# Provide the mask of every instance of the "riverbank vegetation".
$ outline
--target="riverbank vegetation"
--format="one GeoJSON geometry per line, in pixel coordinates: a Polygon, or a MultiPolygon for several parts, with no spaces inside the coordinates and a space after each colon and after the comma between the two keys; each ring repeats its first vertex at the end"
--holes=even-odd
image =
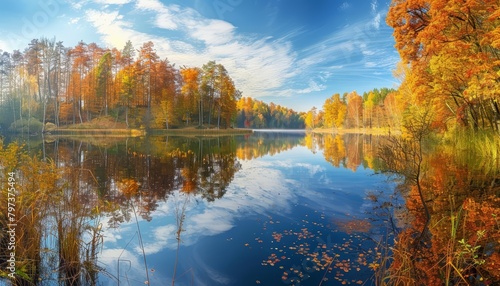
{"type": "Polygon", "coordinates": [[[395,94],[403,107],[401,124],[402,136],[390,138],[379,154],[384,164],[381,170],[395,175],[400,181],[399,189],[406,199],[406,208],[410,216],[409,225],[397,232],[394,246],[390,248],[390,263],[378,263],[386,266],[379,269],[379,285],[495,285],[500,283],[500,209],[499,120],[500,110],[498,104],[500,58],[498,37],[500,29],[500,7],[498,1],[393,1],[387,16],[387,23],[394,28],[394,38],[402,60],[398,71],[403,75],[401,84],[395,94]]]}

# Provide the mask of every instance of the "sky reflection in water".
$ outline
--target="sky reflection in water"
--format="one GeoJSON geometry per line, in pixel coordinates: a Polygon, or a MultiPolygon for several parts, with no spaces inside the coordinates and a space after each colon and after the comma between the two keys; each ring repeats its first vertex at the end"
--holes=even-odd
{"type": "MultiPolygon", "coordinates": [[[[361,266],[355,263],[361,252],[360,248],[366,249],[371,245],[359,235],[348,234],[338,230],[336,223],[356,219],[365,219],[374,206],[366,198],[367,193],[373,191],[390,191],[385,177],[373,174],[372,170],[359,167],[356,172],[342,167],[334,167],[324,159],[321,151],[313,153],[305,147],[301,146],[271,156],[267,155],[253,160],[240,160],[241,170],[237,172],[222,198],[209,202],[196,195],[188,195],[177,192],[165,202],[160,202],[150,222],[138,218],[148,265],[148,272],[151,285],[164,285],[171,284],[177,245],[175,234],[177,230],[175,212],[187,200],[175,285],[318,285],[324,277],[323,285],[336,285],[342,281],[355,284],[368,279],[371,274],[355,268],[361,266]],[[337,257],[330,272],[327,267],[315,269],[314,255],[321,257],[337,257]],[[340,262],[348,259],[353,262],[344,270],[340,262]],[[358,247],[349,249],[353,244],[358,247]],[[338,278],[339,268],[342,275],[338,278]]],[[[119,256],[120,278],[121,285],[143,285],[146,278],[142,251],[139,245],[135,220],[131,219],[115,229],[109,229],[104,232],[104,246],[99,263],[109,273],[117,276],[119,256]]],[[[103,285],[116,285],[116,280],[102,278],[103,285]]],[[[362,236],[377,235],[375,230],[362,236]]]]}

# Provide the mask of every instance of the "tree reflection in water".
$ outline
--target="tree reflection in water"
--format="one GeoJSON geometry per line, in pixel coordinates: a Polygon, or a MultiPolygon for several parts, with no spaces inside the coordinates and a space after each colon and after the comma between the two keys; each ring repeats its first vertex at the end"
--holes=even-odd
{"type": "MultiPolygon", "coordinates": [[[[108,226],[118,228],[122,223],[133,221],[135,213],[148,222],[160,204],[169,200],[176,200],[176,230],[172,234],[177,240],[177,256],[181,243],[187,204],[192,197],[212,202],[224,197],[229,185],[241,167],[240,160],[249,160],[279,153],[297,146],[304,146],[315,154],[320,153],[334,168],[346,168],[356,172],[366,167],[377,172],[388,171],[405,176],[395,176],[399,185],[395,194],[388,196],[376,191],[366,193],[366,199],[372,204],[374,216],[380,221],[362,219],[354,216],[327,222],[320,217],[297,230],[275,228],[271,237],[276,245],[286,246],[288,253],[270,253],[261,259],[266,266],[283,265],[285,259],[301,257],[311,262],[306,268],[282,270],[282,282],[290,282],[297,277],[303,279],[315,271],[322,273],[324,279],[332,276],[339,282],[356,283],[361,280],[348,280],[339,275],[367,267],[373,270],[375,279],[382,284],[462,284],[491,285],[500,282],[500,222],[499,175],[498,158],[479,155],[472,146],[457,147],[457,142],[435,145],[432,140],[422,141],[423,145],[407,144],[408,148],[422,148],[419,177],[420,191],[411,176],[411,165],[395,152],[403,149],[388,145],[393,153],[391,169],[388,160],[381,160],[378,153],[387,142],[385,137],[364,135],[292,134],[269,133],[238,137],[152,137],[147,140],[136,138],[96,141],[58,139],[45,144],[45,154],[53,154],[49,164],[22,157],[25,167],[18,169],[18,180],[23,183],[22,191],[28,193],[29,188],[48,190],[45,195],[26,199],[31,202],[38,197],[39,217],[30,217],[37,221],[26,222],[27,234],[42,241],[38,247],[26,247],[26,258],[38,272],[26,274],[45,283],[60,281],[69,285],[95,285],[98,272],[105,273],[96,260],[102,240],[102,217],[106,215],[108,226]],[[317,242],[310,229],[333,224],[337,232],[345,234],[345,243],[317,242]],[[360,239],[378,239],[376,248],[364,248],[354,260],[337,255],[354,248],[360,239]],[[429,216],[423,210],[422,198],[428,208],[429,216]],[[396,244],[392,245],[391,233],[396,244]],[[312,241],[315,245],[304,246],[312,241]]],[[[32,285],[20,278],[15,285],[32,285]]],[[[172,276],[172,285],[179,278],[186,273],[172,276]]],[[[2,156],[9,158],[9,151],[3,150],[2,156]]],[[[118,277],[108,273],[116,282],[118,277]]],[[[30,210],[20,206],[19,211],[30,210]]],[[[9,166],[4,159],[3,166],[9,166]]]]}

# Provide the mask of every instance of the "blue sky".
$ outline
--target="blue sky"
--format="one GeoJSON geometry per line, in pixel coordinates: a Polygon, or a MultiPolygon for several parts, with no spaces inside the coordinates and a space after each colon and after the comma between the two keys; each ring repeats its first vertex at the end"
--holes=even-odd
{"type": "Polygon", "coordinates": [[[224,65],[243,94],[265,101],[283,105],[299,111],[306,111],[314,106],[321,108],[326,98],[335,93],[349,92],[355,90],[359,93],[375,88],[396,86],[397,82],[391,74],[399,58],[394,46],[391,28],[384,23],[390,0],[54,0],[1,0],[0,8],[0,50],[11,52],[15,49],[25,49],[32,38],[55,38],[66,46],[74,46],[81,40],[87,43],[94,42],[104,47],[115,47],[121,50],[127,40],[131,40],[137,50],[144,42],[153,41],[158,54],[179,66],[201,66],[210,60],[214,60],[224,65]]]}

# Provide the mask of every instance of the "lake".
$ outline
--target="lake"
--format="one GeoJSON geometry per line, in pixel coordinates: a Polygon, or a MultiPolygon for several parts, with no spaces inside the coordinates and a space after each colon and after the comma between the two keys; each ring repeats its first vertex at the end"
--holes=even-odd
{"type": "Polygon", "coordinates": [[[80,273],[80,279],[103,285],[353,285],[372,285],[373,271],[382,254],[378,247],[392,232],[394,225],[392,206],[405,204],[394,192],[394,184],[384,175],[378,173],[377,146],[383,138],[369,135],[313,135],[302,132],[267,131],[244,135],[213,137],[198,137],[98,138],[76,139],[54,138],[35,145],[59,167],[71,170],[64,177],[65,192],[56,215],[45,218],[47,235],[42,239],[42,259],[41,286],[59,280],[71,280],[71,273],[80,273]],[[76,270],[65,264],[56,264],[60,242],[80,240],[77,251],[81,260],[76,270]],[[65,270],[54,274],[55,268],[65,270]]]}

